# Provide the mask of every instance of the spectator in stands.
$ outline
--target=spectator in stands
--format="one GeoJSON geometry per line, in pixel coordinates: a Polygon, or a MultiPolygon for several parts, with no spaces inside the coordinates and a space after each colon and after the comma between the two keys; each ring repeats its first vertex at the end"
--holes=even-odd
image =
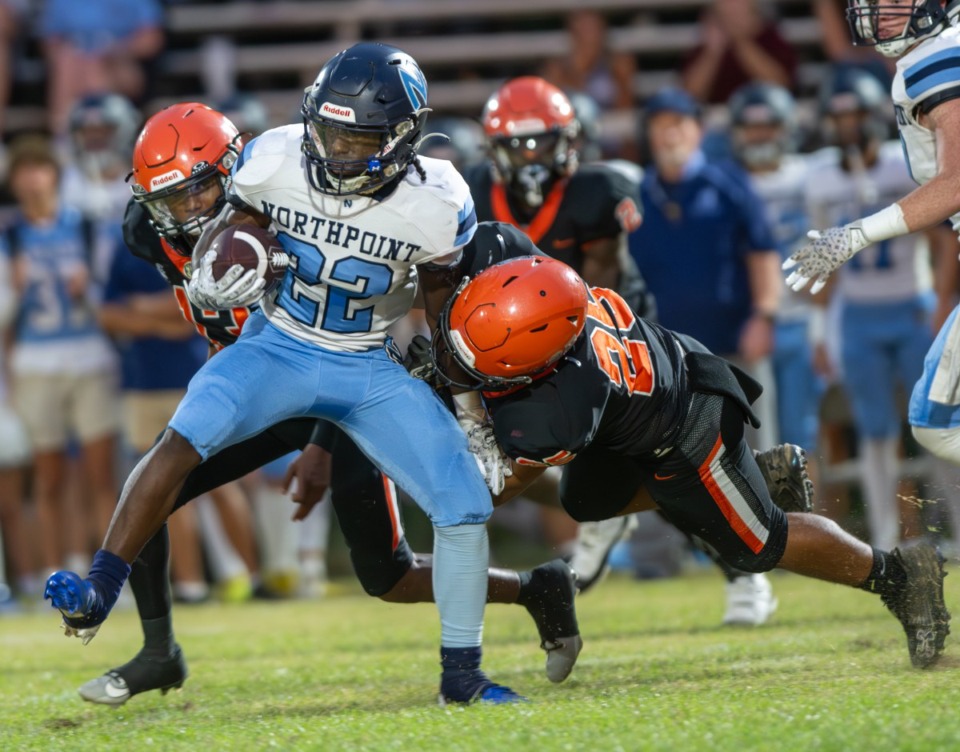
{"type": "Polygon", "coordinates": [[[18,31],[20,26],[19,17],[23,10],[24,0],[0,0],[0,140],[6,131],[6,114],[11,92],[13,80],[13,66],[14,48],[18,31]]]}
{"type": "Polygon", "coordinates": [[[701,41],[685,60],[682,69],[683,86],[698,100],[711,104],[725,103],[737,88],[751,81],[765,81],[792,89],[796,87],[797,59],[794,49],[783,37],[776,22],[763,13],[757,0],[715,0],[701,15],[701,41]]]}
{"type": "Polygon", "coordinates": [[[79,211],[63,205],[59,192],[60,168],[48,139],[26,134],[11,145],[9,184],[18,209],[3,237],[3,251],[12,262],[14,288],[19,299],[13,342],[11,365],[14,404],[24,422],[34,450],[33,490],[39,523],[42,565],[49,570],[65,564],[65,554],[89,558],[88,549],[64,552],[59,539],[79,526],[63,522],[62,510],[70,438],[79,444],[84,473],[90,486],[93,508],[83,521],[90,526],[85,537],[72,543],[81,548],[106,532],[117,497],[114,462],[118,419],[114,381],[115,356],[107,339],[97,325],[90,290],[89,252],[92,233],[79,211]]]}
{"type": "Polygon", "coordinates": [[[632,108],[634,103],[633,80],[636,69],[636,61],[631,54],[613,52],[609,46],[607,21],[603,14],[594,10],[582,9],[573,12],[567,16],[566,25],[570,40],[568,53],[548,61],[543,68],[543,77],[569,93],[580,93],[588,95],[604,110],[618,109],[627,110],[632,108]]]}
{"type": "MultiPolygon", "coordinates": [[[[567,54],[550,59],[542,68],[543,77],[563,90],[573,100],[588,101],[598,110],[597,116],[613,111],[623,112],[628,119],[632,119],[632,111],[635,99],[634,80],[637,70],[636,59],[632,54],[612,51],[610,47],[607,20],[603,14],[595,10],[584,9],[571,12],[565,20],[570,42],[567,54]]],[[[629,129],[623,134],[614,129],[608,129],[597,143],[606,157],[635,157],[636,145],[629,129]]]]}
{"type": "Polygon", "coordinates": [[[888,91],[891,85],[895,68],[895,60],[879,54],[873,46],[851,46],[850,41],[850,30],[845,17],[846,0],[812,0],[813,13],[819,22],[823,49],[828,60],[840,64],[863,68],[876,76],[888,91]]]}
{"type": "Polygon", "coordinates": [[[51,131],[58,136],[65,134],[72,106],[85,94],[100,92],[122,93],[134,102],[141,102],[147,91],[147,66],[161,52],[164,42],[160,4],[154,0],[46,0],[40,20],[39,31],[48,67],[48,105],[51,131]]]}

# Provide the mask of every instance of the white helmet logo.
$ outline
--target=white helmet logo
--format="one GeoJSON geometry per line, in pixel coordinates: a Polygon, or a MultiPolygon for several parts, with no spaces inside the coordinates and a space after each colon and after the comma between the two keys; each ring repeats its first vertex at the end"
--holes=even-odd
{"type": "Polygon", "coordinates": [[[185,176],[178,170],[173,170],[173,171],[151,178],[150,186],[151,190],[154,190],[168,184],[179,181],[184,180],[185,176]]]}
{"type": "Polygon", "coordinates": [[[319,112],[326,117],[344,122],[356,123],[356,117],[353,108],[333,104],[329,102],[324,102],[319,109],[319,112]]]}

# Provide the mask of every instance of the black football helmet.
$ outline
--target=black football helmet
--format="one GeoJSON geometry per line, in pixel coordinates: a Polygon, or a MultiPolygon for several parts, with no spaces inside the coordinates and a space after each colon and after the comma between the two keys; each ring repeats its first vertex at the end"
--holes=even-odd
{"type": "Polygon", "coordinates": [[[91,179],[98,179],[105,173],[124,169],[129,163],[131,151],[142,119],[139,111],[126,97],[113,93],[84,95],[71,109],[69,117],[69,129],[73,154],[76,163],[91,179]]]}
{"type": "Polygon", "coordinates": [[[738,158],[748,169],[777,163],[792,147],[796,105],[793,97],[786,88],[769,83],[755,82],[746,84],[735,91],[728,102],[731,121],[733,151],[738,158]]]}
{"type": "Polygon", "coordinates": [[[844,147],[855,146],[862,148],[871,141],[884,140],[889,136],[892,110],[889,96],[877,77],[862,68],[850,65],[837,65],[825,79],[818,92],[818,108],[825,141],[844,147]],[[852,134],[843,134],[837,126],[837,118],[848,114],[856,114],[860,116],[857,132],[852,134]]]}
{"type": "Polygon", "coordinates": [[[304,125],[302,144],[309,181],[313,188],[321,192],[339,196],[373,192],[404,175],[408,166],[416,160],[417,149],[427,116],[427,82],[414,59],[397,48],[378,43],[363,42],[340,52],[324,65],[313,84],[306,89],[301,109],[304,125]]]}

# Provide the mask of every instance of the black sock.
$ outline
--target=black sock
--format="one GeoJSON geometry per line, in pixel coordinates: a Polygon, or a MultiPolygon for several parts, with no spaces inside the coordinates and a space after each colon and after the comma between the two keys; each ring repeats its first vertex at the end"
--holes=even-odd
{"type": "Polygon", "coordinates": [[[480,668],[482,657],[482,647],[477,647],[461,648],[441,647],[441,664],[445,672],[471,672],[480,668]]]}
{"type": "Polygon", "coordinates": [[[528,606],[531,597],[530,586],[532,575],[532,571],[518,571],[519,585],[520,585],[516,602],[520,605],[528,606]]]}
{"type": "Polygon", "coordinates": [[[518,573],[520,582],[517,603],[525,607],[536,623],[541,640],[545,642],[552,642],[561,637],[568,637],[580,634],[572,596],[564,599],[559,580],[566,581],[568,566],[561,560],[555,560],[530,571],[518,573]]]}
{"type": "Polygon", "coordinates": [[[878,594],[884,599],[898,594],[906,584],[907,578],[906,572],[898,558],[891,553],[873,547],[873,562],[870,574],[859,587],[864,590],[878,594]]]}
{"type": "Polygon", "coordinates": [[[144,634],[144,646],[147,650],[168,653],[172,650],[174,643],[172,624],[172,604],[169,583],[169,540],[165,524],[147,543],[133,563],[129,579],[136,602],[144,634]]]}

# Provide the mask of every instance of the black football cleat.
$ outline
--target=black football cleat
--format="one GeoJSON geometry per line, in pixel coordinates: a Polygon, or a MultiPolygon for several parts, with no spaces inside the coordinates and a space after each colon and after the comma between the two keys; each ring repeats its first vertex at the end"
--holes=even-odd
{"type": "Polygon", "coordinates": [[[174,653],[158,655],[143,649],[129,662],[85,683],[77,690],[82,698],[89,702],[113,706],[123,705],[134,695],[158,689],[165,695],[170,689],[180,689],[188,675],[187,667],[179,646],[175,646],[174,653]]]}
{"type": "Polygon", "coordinates": [[[558,683],[564,681],[572,671],[583,645],[579,632],[575,607],[576,585],[576,572],[562,559],[557,559],[531,570],[529,583],[526,587],[524,605],[535,621],[541,640],[541,648],[546,651],[546,675],[551,682],[558,683]]]}
{"type": "Polygon", "coordinates": [[[943,591],[944,573],[942,556],[933,544],[923,543],[895,549],[890,553],[902,566],[907,576],[906,583],[895,596],[882,596],[883,602],[901,623],[906,634],[911,661],[915,668],[928,668],[937,662],[944,648],[945,637],[950,633],[950,615],[945,605],[943,591]]]}
{"type": "Polygon", "coordinates": [[[807,461],[804,450],[799,446],[791,444],[781,444],[762,452],[754,451],[754,456],[766,483],[771,497],[775,504],[785,512],[809,512],[813,511],[814,486],[807,472],[807,461]]]}

